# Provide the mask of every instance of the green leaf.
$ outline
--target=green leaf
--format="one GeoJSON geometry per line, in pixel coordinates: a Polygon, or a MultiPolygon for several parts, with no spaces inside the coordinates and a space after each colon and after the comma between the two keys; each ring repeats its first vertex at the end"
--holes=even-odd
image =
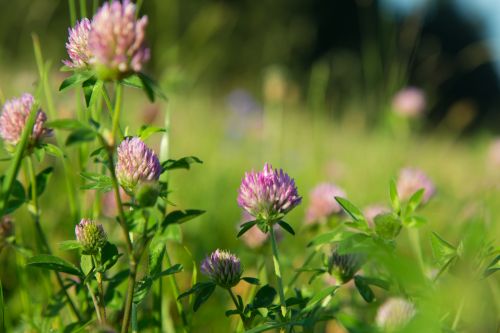
{"type": "Polygon", "coordinates": [[[371,303],[375,298],[375,296],[369,285],[365,279],[361,276],[357,275],[354,278],[355,285],[358,291],[362,297],[366,302],[371,303]]]}
{"type": "Polygon", "coordinates": [[[96,138],[97,134],[94,130],[87,128],[81,128],[83,129],[78,129],[74,131],[67,137],[65,145],[69,146],[75,144],[92,141],[96,138]]]}
{"type": "Polygon", "coordinates": [[[267,331],[270,331],[274,329],[287,327],[288,326],[293,326],[304,325],[304,323],[300,321],[296,322],[282,322],[270,323],[259,326],[246,331],[244,332],[247,333],[259,333],[267,331]]]}
{"type": "Polygon", "coordinates": [[[93,72],[91,71],[78,71],[73,73],[70,77],[66,78],[61,84],[59,88],[59,92],[64,90],[75,86],[87,80],[93,76],[93,72]]]}
{"type": "Polygon", "coordinates": [[[275,289],[269,285],[267,284],[260,288],[257,292],[252,303],[252,308],[265,308],[270,306],[273,302],[276,297],[277,293],[275,289]]]}
{"type": "Polygon", "coordinates": [[[22,183],[15,179],[12,184],[11,192],[11,196],[16,199],[23,201],[26,199],[26,192],[22,183]]]}
{"type": "Polygon", "coordinates": [[[346,212],[348,214],[356,221],[361,221],[365,220],[364,216],[360,209],[356,207],[356,206],[346,199],[341,197],[335,197],[336,200],[342,207],[346,212]]]}
{"type": "Polygon", "coordinates": [[[173,224],[168,227],[163,233],[162,231],[162,236],[167,240],[173,241],[178,243],[181,244],[183,239],[182,235],[182,231],[180,225],[176,224],[173,224]]]}
{"type": "Polygon", "coordinates": [[[387,290],[389,290],[390,286],[390,284],[388,281],[377,278],[369,277],[362,277],[365,283],[366,283],[369,285],[377,286],[378,287],[387,290]]]}
{"type": "Polygon", "coordinates": [[[160,127],[145,125],[143,126],[142,126],[138,133],[138,135],[143,141],[150,137],[153,134],[162,132],[166,132],[166,129],[160,127]]]}
{"type": "Polygon", "coordinates": [[[44,144],[44,148],[47,154],[60,158],[64,158],[64,152],[58,147],[52,144],[44,144]]]}
{"type": "Polygon", "coordinates": [[[183,268],[182,264],[176,264],[163,271],[159,274],[159,278],[160,277],[166,276],[178,273],[182,271],[183,269],[183,268]]]}
{"type": "Polygon", "coordinates": [[[87,129],[90,127],[86,125],[78,120],[74,119],[58,119],[56,120],[50,121],[45,124],[46,127],[51,128],[70,130],[87,129]]]}
{"type": "Polygon", "coordinates": [[[27,260],[27,265],[60,272],[67,273],[73,275],[81,276],[82,274],[80,270],[74,265],[61,258],[52,255],[46,254],[42,254],[40,255],[36,255],[32,257],[27,260]]]}
{"type": "Polygon", "coordinates": [[[252,220],[254,221],[249,221],[244,223],[240,226],[240,230],[237,235],[237,239],[238,238],[244,234],[255,225],[259,222],[256,220],[252,220]]]}
{"type": "Polygon", "coordinates": [[[411,215],[406,217],[404,223],[407,227],[418,228],[422,226],[427,223],[427,221],[424,217],[415,215],[411,215]]]}
{"type": "Polygon", "coordinates": [[[302,311],[302,313],[308,312],[315,308],[318,302],[322,301],[323,299],[332,294],[335,293],[338,288],[338,286],[330,286],[326,288],[325,288],[313,296],[308,302],[306,306],[302,311]]]}
{"type": "Polygon", "coordinates": [[[168,170],[179,169],[186,169],[190,170],[191,164],[196,163],[201,164],[204,162],[198,158],[194,156],[189,156],[176,160],[170,159],[161,163],[162,168],[162,172],[164,172],[168,170]]]}
{"type": "Polygon", "coordinates": [[[141,89],[145,92],[148,98],[152,102],[154,102],[156,96],[166,100],[166,97],[158,86],[153,79],[150,78],[146,75],[142,73],[136,73],[126,78],[121,81],[122,84],[127,86],[136,88],[141,89]]]}
{"type": "Polygon", "coordinates": [[[293,229],[289,224],[284,221],[280,220],[278,223],[282,228],[288,232],[293,235],[295,235],[295,233],[293,229]]]}
{"type": "Polygon", "coordinates": [[[196,291],[193,306],[193,311],[196,312],[202,304],[206,302],[213,293],[216,287],[216,285],[212,283],[212,284],[205,285],[204,287],[196,291]]]}
{"type": "Polygon", "coordinates": [[[88,276],[90,272],[91,273],[94,268],[93,260],[91,255],[81,255],[80,264],[81,269],[85,276],[88,276]]]}
{"type": "Polygon", "coordinates": [[[100,190],[98,191],[105,192],[110,191],[112,188],[112,180],[110,176],[95,173],[85,172],[81,172],[80,175],[83,178],[87,181],[85,185],[81,186],[81,189],[87,189],[85,190],[91,189],[100,190]]]}
{"type": "Polygon", "coordinates": [[[408,202],[407,207],[406,214],[411,213],[415,211],[421,203],[423,198],[424,193],[424,189],[419,189],[421,190],[416,191],[410,198],[408,202]]]}
{"type": "Polygon", "coordinates": [[[154,277],[159,275],[161,271],[162,267],[161,268],[163,258],[166,250],[166,245],[159,237],[155,237],[151,242],[149,249],[149,275],[154,277]]]}
{"type": "Polygon", "coordinates": [[[433,232],[431,236],[431,246],[434,258],[439,265],[443,265],[451,259],[456,256],[457,252],[455,247],[440,237],[437,233],[433,232]]]}
{"type": "Polygon", "coordinates": [[[229,310],[225,311],[225,316],[228,317],[232,316],[233,315],[239,315],[241,312],[238,310],[232,309],[234,310],[229,310]]]}
{"type": "Polygon", "coordinates": [[[499,270],[500,270],[500,255],[497,255],[493,260],[488,266],[484,273],[484,277],[486,277],[494,273],[499,270]]]}
{"type": "MultiPolygon", "coordinates": [[[[38,196],[42,195],[45,190],[48,180],[53,171],[53,167],[48,167],[40,172],[36,177],[36,192],[37,196],[38,196]]],[[[30,200],[31,198],[32,200],[32,184],[30,184],[28,192],[30,200]]]]}
{"type": "Polygon", "coordinates": [[[161,227],[164,229],[171,224],[182,224],[187,222],[205,213],[205,211],[203,210],[192,209],[189,209],[185,210],[178,210],[170,212],[164,219],[161,224],[161,227]]]}
{"type": "Polygon", "coordinates": [[[374,218],[375,230],[376,234],[381,237],[387,240],[391,240],[396,238],[399,234],[402,228],[402,224],[398,217],[392,213],[386,213],[378,215],[374,218]]]}
{"type": "Polygon", "coordinates": [[[242,281],[243,280],[250,284],[256,285],[260,285],[260,283],[259,279],[251,277],[242,277],[242,281]]]}
{"type": "Polygon", "coordinates": [[[398,214],[400,210],[400,202],[397,190],[397,185],[395,180],[393,179],[391,179],[390,184],[390,191],[389,189],[390,194],[391,204],[394,211],[395,212],[398,214]]]}
{"type": "Polygon", "coordinates": [[[122,255],[122,254],[118,252],[118,248],[113,244],[109,242],[107,242],[103,248],[101,250],[101,267],[98,268],[99,271],[104,272],[108,270],[114,266],[118,260],[122,255]]]}
{"type": "Polygon", "coordinates": [[[342,241],[354,235],[354,233],[350,231],[336,229],[330,232],[323,233],[316,237],[310,242],[308,243],[308,247],[321,245],[329,243],[334,243],[342,241]]]}
{"type": "Polygon", "coordinates": [[[65,240],[67,241],[60,242],[59,245],[59,249],[63,251],[73,250],[80,249],[81,247],[81,245],[79,241],[75,240],[65,240]]]}
{"type": "Polygon", "coordinates": [[[99,81],[94,77],[92,77],[82,83],[82,86],[84,94],[86,105],[88,108],[91,104],[91,102],[93,94],[101,89],[100,85],[96,83],[103,81],[99,81]]]}
{"type": "Polygon", "coordinates": [[[141,303],[149,293],[151,289],[153,284],[153,280],[148,276],[147,276],[138,282],[136,287],[134,291],[133,300],[134,303],[137,304],[141,303]]]}

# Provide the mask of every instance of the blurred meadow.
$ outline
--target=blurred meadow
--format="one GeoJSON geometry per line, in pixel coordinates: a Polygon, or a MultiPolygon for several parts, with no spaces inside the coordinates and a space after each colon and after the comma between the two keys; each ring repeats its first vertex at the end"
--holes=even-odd
{"type": "MultiPolygon", "coordinates": [[[[239,254],[246,271],[266,281],[266,270],[257,271],[261,261],[253,255],[258,251],[270,254],[270,248],[253,249],[235,237],[243,214],[236,201],[240,182],[246,171],[260,170],[266,161],[292,175],[304,200],[286,219],[298,235],[286,235],[280,243],[285,277],[301,267],[309,251],[307,245],[315,234],[304,223],[311,190],[319,183],[330,182],[342,188],[350,201],[363,208],[376,204],[390,206],[389,184],[405,166],[422,169],[436,185],[436,195],[419,212],[428,221],[419,231],[426,265],[434,266],[430,239],[433,231],[455,246],[465,239],[477,245],[490,241],[498,248],[500,205],[500,147],[495,136],[500,132],[499,93],[496,37],[486,18],[457,0],[428,1],[314,0],[213,1],[139,0],[141,13],[149,17],[147,39],[153,53],[145,71],[155,77],[169,100],[149,103],[140,90],[126,89],[123,113],[126,133],[136,133],[143,123],[168,128],[169,143],[161,145],[162,135],[153,135],[148,141],[149,146],[175,159],[192,154],[204,162],[168,175],[171,202],[179,209],[193,207],[207,211],[200,218],[172,229],[174,234],[182,230],[182,241],[169,243],[170,259],[185,266],[177,276],[181,291],[190,288],[193,261],[197,264],[213,250],[220,247],[239,254]],[[417,115],[397,111],[396,94],[410,87],[416,87],[425,100],[417,115]]],[[[81,92],[62,93],[57,90],[66,73],[58,71],[64,59],[71,0],[0,0],[0,102],[34,88],[39,78],[32,43],[32,33],[39,37],[43,57],[49,66],[47,86],[53,99],[41,98],[42,109],[54,102],[57,119],[84,116],[81,92]]],[[[74,229],[60,161],[47,155],[42,164],[56,166],[41,200],[42,225],[54,245],[55,254],[76,261],[75,253],[58,251],[56,243],[73,237],[74,229]]],[[[0,273],[11,331],[32,332],[20,323],[41,318],[26,318],[21,310],[26,299],[33,307],[46,305],[46,294],[37,279],[42,273],[30,267],[32,288],[23,296],[13,249],[0,252],[0,273]]],[[[500,325],[500,274],[494,274],[481,286],[461,286],[476,291],[462,315],[465,323],[460,332],[498,332],[500,325]]],[[[226,318],[220,304],[229,306],[229,301],[221,291],[192,317],[193,332],[235,332],[238,318],[226,318]]],[[[28,209],[22,208],[13,215],[17,236],[25,244],[34,237],[28,209]]],[[[317,327],[318,332],[370,332],[370,326],[353,323],[341,326],[333,320],[317,327]]],[[[451,279],[433,296],[436,303],[456,304],[456,280],[451,279]]],[[[74,170],[87,168],[91,160],[81,148],[71,147],[66,150],[74,170]]],[[[92,213],[101,195],[80,189],[81,217],[92,213]]],[[[367,322],[371,323],[384,296],[372,303],[363,303],[358,294],[355,301],[367,322]]],[[[405,228],[398,243],[410,266],[417,266],[405,228]]],[[[100,2],[88,0],[84,9],[75,1],[75,17],[93,12],[100,2]]],[[[113,217],[102,217],[110,238],[119,238],[119,230],[112,228],[113,217]]],[[[306,274],[300,277],[306,289],[315,290],[306,274]]],[[[491,0],[491,11],[500,15],[500,5],[491,0]]],[[[426,332],[423,324],[412,328],[412,332],[426,332]]],[[[245,295],[250,287],[238,285],[237,290],[245,295]]],[[[175,321],[175,302],[168,303],[175,321]]],[[[165,294],[170,295],[169,282],[164,282],[165,294]]],[[[83,181],[76,172],[73,179],[77,184],[83,181]]],[[[10,161],[2,161],[0,167],[6,169],[10,161]]]]}

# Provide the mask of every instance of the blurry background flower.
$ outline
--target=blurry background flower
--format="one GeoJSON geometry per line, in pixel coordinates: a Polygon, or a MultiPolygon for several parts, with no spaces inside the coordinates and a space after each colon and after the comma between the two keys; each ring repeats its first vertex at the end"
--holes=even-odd
{"type": "Polygon", "coordinates": [[[375,204],[373,205],[367,206],[363,211],[363,213],[369,226],[372,227],[374,226],[374,221],[375,217],[381,214],[388,213],[390,212],[390,210],[387,206],[380,204],[375,204]]]}
{"type": "Polygon", "coordinates": [[[128,0],[120,1],[115,0],[111,3],[105,2],[95,15],[92,21],[88,44],[92,57],[90,61],[97,69],[98,73],[105,79],[115,79],[123,76],[133,71],[137,72],[141,71],[143,64],[149,60],[150,56],[150,52],[145,43],[145,32],[148,21],[146,16],[136,20],[136,6],[128,0]]]}
{"type": "Polygon", "coordinates": [[[328,218],[335,214],[339,214],[343,212],[342,208],[335,199],[335,197],[346,197],[345,191],[336,185],[329,183],[322,183],[313,188],[310,193],[309,204],[306,214],[306,223],[309,224],[326,222],[328,218]]]}
{"type": "Polygon", "coordinates": [[[75,227],[75,234],[76,238],[80,243],[83,249],[83,251],[89,254],[96,254],[99,250],[99,249],[103,248],[107,241],[107,236],[101,224],[97,224],[95,221],[88,219],[82,219],[75,227]]]}
{"type": "Polygon", "coordinates": [[[262,171],[257,173],[253,171],[246,173],[241,183],[237,200],[240,207],[244,209],[251,215],[257,218],[272,222],[277,218],[287,213],[300,203],[302,198],[299,195],[294,180],[282,170],[273,169],[271,165],[266,163],[262,171]]]}
{"type": "Polygon", "coordinates": [[[408,87],[403,89],[396,93],[393,99],[392,104],[393,111],[397,114],[404,117],[412,118],[420,116],[424,112],[426,105],[426,100],[424,92],[420,89],[415,87],[408,87]]]}
{"type": "Polygon", "coordinates": [[[240,139],[249,135],[254,136],[258,136],[262,130],[263,122],[262,118],[263,114],[262,108],[249,91],[244,89],[234,89],[226,96],[225,101],[226,107],[229,109],[230,113],[227,119],[227,132],[229,137],[235,139],[240,139]]]}
{"type": "Polygon", "coordinates": [[[376,322],[378,326],[386,332],[391,332],[396,331],[404,327],[414,316],[416,312],[414,305],[408,301],[402,298],[390,298],[384,303],[379,307],[376,317],[376,322]]]}
{"type": "Polygon", "coordinates": [[[435,187],[433,183],[430,179],[422,170],[415,168],[404,168],[400,171],[397,183],[397,189],[399,197],[403,200],[407,200],[416,192],[421,189],[424,189],[422,203],[426,203],[433,196],[435,192],[435,187]]]}
{"type": "MultiPolygon", "coordinates": [[[[34,103],[34,98],[32,95],[25,93],[20,98],[16,98],[6,101],[3,107],[0,117],[0,135],[5,142],[11,145],[16,145],[20,140],[23,131],[34,103]]],[[[36,118],[32,133],[30,137],[30,144],[36,144],[43,138],[51,135],[51,130],[44,127],[44,125],[47,119],[46,114],[40,109],[38,109],[36,118]]]]}
{"type": "Polygon", "coordinates": [[[65,65],[72,68],[79,69],[85,68],[89,65],[89,61],[91,57],[90,51],[88,47],[88,42],[89,34],[91,27],[91,23],[89,19],[83,18],[81,21],[77,22],[75,26],[69,29],[69,33],[68,40],[66,44],[67,52],[70,60],[62,61],[65,65]]]}
{"type": "Polygon", "coordinates": [[[488,165],[493,168],[500,168],[500,138],[495,138],[490,144],[488,152],[488,165]]]}
{"type": "Polygon", "coordinates": [[[201,264],[201,272],[207,276],[218,285],[224,288],[230,288],[235,286],[240,280],[243,271],[241,266],[240,259],[236,256],[228,251],[218,249],[209,256],[205,258],[201,264]]]}
{"type": "Polygon", "coordinates": [[[116,166],[116,175],[120,184],[129,194],[133,193],[139,183],[152,182],[158,181],[161,171],[161,165],[154,151],[148,148],[144,142],[138,137],[124,139],[118,147],[118,160],[116,166]]]}

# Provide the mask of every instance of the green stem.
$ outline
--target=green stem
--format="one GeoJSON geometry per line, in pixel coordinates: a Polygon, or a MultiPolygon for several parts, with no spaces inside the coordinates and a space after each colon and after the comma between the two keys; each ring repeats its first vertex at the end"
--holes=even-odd
{"type": "Polygon", "coordinates": [[[115,105],[113,113],[112,127],[112,131],[111,135],[113,140],[114,140],[118,131],[119,127],[120,116],[122,107],[122,98],[123,86],[118,82],[116,83],[115,98],[115,105]]]}
{"type": "Polygon", "coordinates": [[[416,228],[410,228],[408,229],[409,233],[410,242],[417,259],[418,263],[423,275],[425,275],[425,267],[423,259],[421,247],[420,243],[420,239],[419,230],[416,228]]]}
{"type": "MultiPolygon", "coordinates": [[[[285,289],[285,295],[289,289],[291,289],[303,271],[299,270],[297,270],[285,289]]],[[[303,267],[307,267],[309,263],[313,260],[317,253],[316,249],[312,252],[311,252],[304,262],[302,266],[303,267]]]]}
{"type": "MultiPolygon", "coordinates": [[[[188,323],[186,314],[181,303],[177,300],[179,295],[180,295],[180,290],[177,281],[174,276],[174,274],[173,274],[169,276],[169,278],[170,282],[176,303],[177,309],[181,318],[183,326],[182,328],[183,332],[187,332],[188,323]]],[[[165,252],[165,256],[167,261],[168,268],[172,267],[172,264],[171,259],[168,253],[168,248],[165,252]]]]}
{"type": "Polygon", "coordinates": [[[248,329],[247,325],[246,320],[238,303],[237,299],[232,291],[231,287],[227,289],[236,307],[236,310],[238,310],[241,320],[246,331],[247,328],[248,329]]]}
{"type": "Polygon", "coordinates": [[[280,300],[281,310],[282,316],[285,317],[287,312],[286,305],[285,296],[283,286],[283,281],[282,277],[278,250],[276,238],[274,229],[271,225],[270,230],[271,240],[273,255],[273,260],[275,273],[277,280],[278,288],[278,292],[280,300]]]}
{"type": "Polygon", "coordinates": [[[465,297],[463,296],[460,302],[459,307],[455,316],[452,326],[452,331],[456,331],[463,309],[465,304],[465,297]]]}
{"type": "Polygon", "coordinates": [[[70,21],[72,28],[76,23],[76,11],[75,0],[68,0],[70,16],[70,21]]]}
{"type": "Polygon", "coordinates": [[[87,17],[87,9],[86,0],[81,0],[79,1],[80,9],[80,17],[83,18],[87,17]]]}
{"type": "Polygon", "coordinates": [[[92,289],[90,283],[87,282],[86,285],[92,300],[97,317],[99,323],[102,324],[103,324],[102,316],[99,304],[99,302],[92,289]]]}
{"type": "MultiPolygon", "coordinates": [[[[100,272],[96,272],[96,280],[97,282],[99,295],[98,296],[98,310],[100,314],[102,324],[105,324],[107,321],[106,311],[104,299],[104,292],[102,278],[102,273],[100,272]]],[[[98,266],[98,262],[95,256],[93,255],[92,254],[92,260],[95,268],[99,267],[98,266]]]]}
{"type": "MultiPolygon", "coordinates": [[[[32,194],[32,199],[33,211],[32,213],[36,231],[42,245],[42,251],[46,251],[47,253],[52,254],[49,244],[41,226],[40,221],[40,217],[38,203],[38,195],[36,189],[36,179],[34,165],[32,161],[32,157],[28,156],[26,160],[31,184],[32,194]]],[[[79,312],[66,289],[63,281],[59,272],[55,272],[56,277],[59,284],[66,298],[71,309],[78,321],[82,322],[82,317],[79,312]]]]}

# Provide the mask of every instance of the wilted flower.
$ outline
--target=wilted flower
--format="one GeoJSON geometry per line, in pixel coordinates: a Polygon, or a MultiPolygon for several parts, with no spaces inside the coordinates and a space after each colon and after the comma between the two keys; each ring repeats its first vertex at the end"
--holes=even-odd
{"type": "Polygon", "coordinates": [[[281,217],[286,214],[301,202],[301,198],[298,193],[294,180],[282,170],[273,169],[271,165],[266,163],[262,172],[256,172],[253,171],[245,174],[239,189],[238,202],[239,206],[256,218],[265,220],[269,223],[275,222],[281,217]]]}
{"type": "Polygon", "coordinates": [[[72,68],[79,69],[86,68],[89,64],[90,59],[91,55],[88,45],[89,35],[91,28],[91,21],[84,17],[81,21],[77,22],[75,26],[69,29],[69,36],[66,45],[67,52],[70,60],[62,61],[65,65],[72,68]]]}
{"type": "Polygon", "coordinates": [[[397,183],[397,189],[399,197],[403,200],[409,199],[414,193],[421,189],[424,189],[422,203],[426,203],[433,196],[435,192],[435,187],[433,183],[427,175],[421,170],[414,168],[405,168],[400,171],[397,183]]]}
{"type": "Polygon", "coordinates": [[[306,214],[306,223],[311,224],[317,222],[322,222],[333,215],[338,214],[342,212],[342,208],[335,199],[336,196],[342,197],[346,196],[345,192],[340,188],[335,185],[328,183],[323,183],[316,186],[310,193],[310,202],[306,214]]]}
{"type": "MultiPolygon", "coordinates": [[[[27,121],[34,103],[34,97],[31,95],[26,93],[19,98],[12,99],[5,102],[0,117],[0,135],[5,142],[11,145],[16,145],[20,140],[27,121]]],[[[44,124],[47,119],[46,115],[40,108],[37,113],[32,133],[29,140],[31,144],[36,144],[43,138],[51,135],[51,130],[44,127],[44,124]]]]}
{"type": "Polygon", "coordinates": [[[107,241],[107,237],[102,225],[96,224],[93,220],[87,219],[82,219],[79,224],[76,225],[75,230],[76,239],[80,242],[84,252],[91,254],[96,254],[99,250],[99,249],[103,248],[107,241]]]}
{"type": "Polygon", "coordinates": [[[353,278],[357,271],[361,268],[363,261],[363,255],[356,253],[350,253],[340,254],[336,247],[332,252],[328,259],[328,270],[330,274],[336,278],[336,280],[343,284],[349,282],[353,278]]]}
{"type": "Polygon", "coordinates": [[[409,87],[399,91],[393,98],[392,105],[394,112],[402,116],[411,118],[419,116],[424,110],[426,106],[426,100],[424,92],[420,89],[413,87],[409,87]]]}
{"type": "Polygon", "coordinates": [[[376,216],[390,212],[390,209],[384,205],[379,204],[375,204],[369,206],[364,209],[363,213],[369,226],[372,227],[374,226],[374,221],[376,216]]]}
{"type": "Polygon", "coordinates": [[[14,235],[14,225],[10,217],[5,216],[0,219],[0,253],[7,244],[7,242],[8,238],[14,235]]]}
{"type": "Polygon", "coordinates": [[[230,288],[235,286],[240,280],[243,271],[238,257],[228,251],[218,249],[209,256],[205,258],[201,265],[201,272],[206,275],[218,285],[224,288],[230,288]]]}
{"type": "Polygon", "coordinates": [[[127,192],[132,193],[139,183],[153,183],[158,181],[161,171],[161,165],[154,151],[148,148],[144,142],[138,137],[124,139],[118,147],[118,160],[116,166],[116,175],[120,184],[127,192]]]}
{"type": "Polygon", "coordinates": [[[376,317],[376,324],[386,332],[392,332],[400,329],[404,327],[414,316],[416,312],[414,305],[408,301],[402,298],[390,298],[383,304],[379,308],[376,317]]]}
{"type": "Polygon", "coordinates": [[[148,20],[146,16],[136,20],[136,6],[128,0],[120,1],[115,0],[110,3],[106,2],[98,11],[92,20],[88,43],[92,57],[90,61],[96,68],[100,76],[104,79],[116,79],[125,76],[131,72],[137,72],[141,70],[144,63],[149,60],[150,52],[145,43],[145,32],[148,20]]]}

